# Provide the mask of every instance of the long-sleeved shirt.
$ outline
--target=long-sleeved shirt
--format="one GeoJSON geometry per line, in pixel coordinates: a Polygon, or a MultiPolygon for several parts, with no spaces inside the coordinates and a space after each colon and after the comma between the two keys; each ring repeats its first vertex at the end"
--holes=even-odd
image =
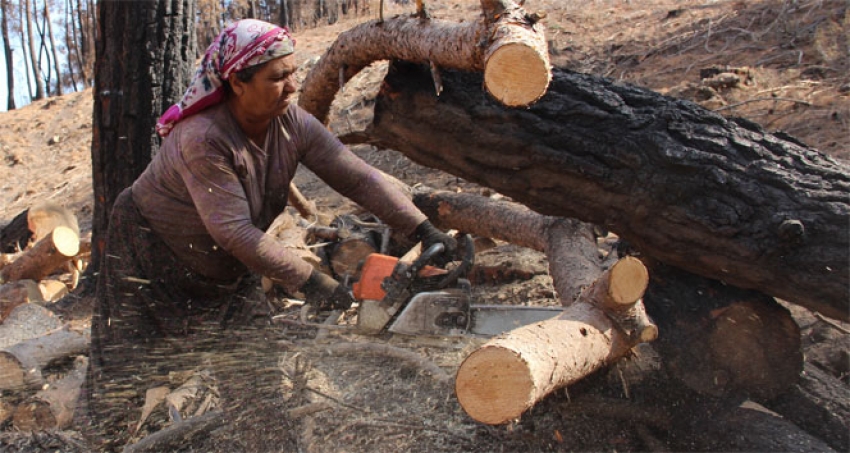
{"type": "Polygon", "coordinates": [[[357,157],[309,113],[294,105],[271,123],[263,150],[246,137],[224,103],[179,122],[164,141],[159,152],[132,187],[133,199],[139,210],[174,253],[194,271],[212,279],[232,281],[250,270],[273,279],[289,290],[297,290],[307,279],[313,267],[289,251],[265,231],[286,206],[289,187],[300,161],[335,190],[364,207],[402,234],[410,235],[426,217],[376,170],[357,157]]]}

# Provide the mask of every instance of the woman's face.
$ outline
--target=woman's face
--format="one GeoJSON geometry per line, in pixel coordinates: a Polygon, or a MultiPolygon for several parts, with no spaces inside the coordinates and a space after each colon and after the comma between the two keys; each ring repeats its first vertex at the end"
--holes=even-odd
{"type": "Polygon", "coordinates": [[[242,82],[236,77],[231,77],[231,83],[233,90],[237,97],[241,112],[247,116],[246,120],[253,122],[265,122],[286,112],[290,103],[290,98],[297,90],[294,73],[297,68],[295,56],[292,54],[269,61],[247,82],[242,82]]]}

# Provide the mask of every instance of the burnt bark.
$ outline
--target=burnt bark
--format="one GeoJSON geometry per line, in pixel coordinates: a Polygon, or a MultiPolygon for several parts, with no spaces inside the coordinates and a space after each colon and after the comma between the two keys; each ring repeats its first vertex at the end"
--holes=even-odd
{"type": "Polygon", "coordinates": [[[93,249],[90,272],[97,272],[112,205],[120,192],[131,184],[146,167],[160,144],[155,132],[155,123],[159,115],[173,103],[178,101],[188,83],[195,60],[195,2],[191,0],[146,0],[129,2],[119,1],[98,1],[99,32],[97,36],[96,51],[92,153],[93,185],[95,200],[92,223],[93,249]]]}
{"type": "Polygon", "coordinates": [[[850,391],[846,383],[811,364],[807,364],[798,384],[773,400],[764,403],[767,408],[778,413],[801,428],[821,439],[837,451],[850,451],[850,432],[847,428],[850,424],[850,391]]]}
{"type": "Polygon", "coordinates": [[[394,65],[377,100],[373,125],[369,133],[380,145],[400,151],[413,160],[494,189],[546,215],[570,217],[601,225],[633,244],[638,250],[663,262],[703,276],[776,296],[835,318],[847,319],[850,312],[850,237],[845,233],[850,217],[850,167],[780,133],[772,134],[747,120],[725,118],[690,102],[671,98],[634,86],[620,85],[604,78],[556,69],[548,94],[529,109],[507,109],[482,92],[482,75],[449,71],[442,72],[444,90],[438,98],[434,93],[430,72],[426,67],[394,65]]]}

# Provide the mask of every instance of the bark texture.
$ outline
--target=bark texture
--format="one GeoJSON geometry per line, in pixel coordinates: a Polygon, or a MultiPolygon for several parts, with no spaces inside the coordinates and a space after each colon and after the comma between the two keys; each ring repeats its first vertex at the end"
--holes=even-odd
{"type": "Polygon", "coordinates": [[[745,288],[753,288],[839,319],[850,319],[850,237],[845,233],[850,217],[850,168],[782,134],[771,134],[742,119],[727,119],[689,102],[671,98],[637,87],[616,84],[604,78],[556,70],[548,94],[529,109],[509,109],[497,104],[481,91],[482,75],[447,71],[443,73],[444,92],[438,98],[433,92],[430,71],[423,67],[397,64],[392,68],[377,99],[371,137],[385,147],[398,150],[418,163],[445,171],[496,190],[543,214],[575,218],[603,226],[623,237],[643,253],[691,272],[745,288]]]}
{"type": "Polygon", "coordinates": [[[119,193],[131,184],[145,168],[158,148],[159,140],[155,132],[155,123],[159,115],[180,99],[189,81],[196,57],[195,40],[195,2],[190,0],[149,0],[145,1],[106,1],[97,3],[99,29],[97,35],[95,73],[92,154],[93,188],[95,197],[92,230],[94,247],[90,272],[99,271],[102,247],[108,225],[111,208],[119,193]]]}

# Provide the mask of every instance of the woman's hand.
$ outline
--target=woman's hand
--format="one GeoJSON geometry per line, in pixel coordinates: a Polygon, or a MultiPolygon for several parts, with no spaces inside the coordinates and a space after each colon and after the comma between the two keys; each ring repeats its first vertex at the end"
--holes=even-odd
{"type": "Polygon", "coordinates": [[[443,244],[444,248],[443,253],[435,257],[434,264],[439,266],[443,266],[447,263],[453,261],[457,252],[457,243],[455,239],[433,226],[429,220],[425,220],[417,227],[414,234],[416,239],[422,242],[422,251],[426,250],[432,245],[439,243],[443,244]]]}

